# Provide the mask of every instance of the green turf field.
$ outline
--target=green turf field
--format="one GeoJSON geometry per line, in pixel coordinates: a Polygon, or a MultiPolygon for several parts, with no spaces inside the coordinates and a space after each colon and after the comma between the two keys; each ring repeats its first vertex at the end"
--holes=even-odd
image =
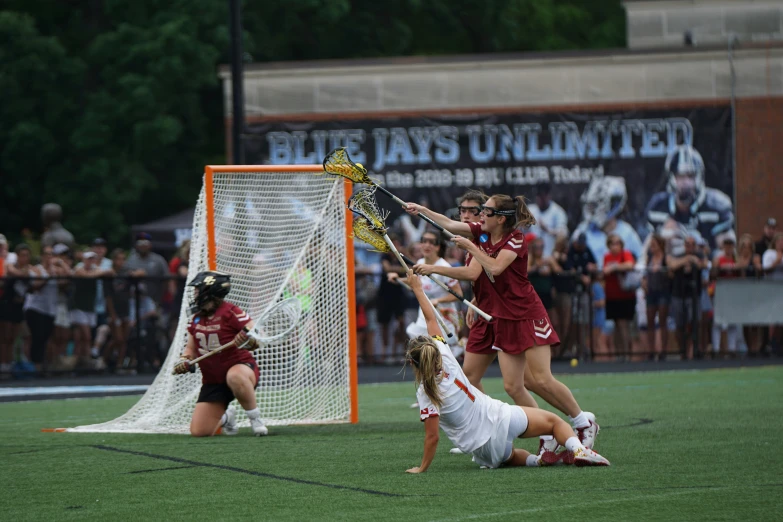
{"type": "MultiPolygon", "coordinates": [[[[271,520],[580,520],[782,520],[780,497],[783,492],[783,456],[777,440],[783,429],[783,366],[767,368],[632,374],[579,375],[564,378],[584,408],[596,412],[602,428],[595,448],[612,461],[612,468],[526,468],[481,470],[466,456],[449,455],[450,442],[442,436],[438,454],[430,470],[422,475],[406,475],[404,470],[420,463],[423,434],[417,411],[409,408],[414,396],[410,383],[361,386],[361,424],[315,427],[273,428],[268,438],[254,438],[244,429],[239,436],[192,439],[186,436],[40,433],[42,427],[72,426],[108,420],[126,411],[138,397],[0,404],[0,512],[3,520],[210,520],[248,519],[271,520]]],[[[505,398],[500,380],[486,382],[489,394],[505,398]]],[[[525,440],[518,445],[532,450],[538,441],[525,440]]]]}

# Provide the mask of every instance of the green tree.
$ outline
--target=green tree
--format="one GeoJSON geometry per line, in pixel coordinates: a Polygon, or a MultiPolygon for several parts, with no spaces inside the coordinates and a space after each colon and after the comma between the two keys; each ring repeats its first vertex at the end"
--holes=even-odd
{"type": "MultiPolygon", "coordinates": [[[[218,64],[229,62],[228,0],[92,0],[84,2],[5,0],[0,13],[0,168],[3,195],[0,213],[2,232],[17,235],[22,227],[40,228],[39,211],[42,203],[52,200],[63,205],[66,225],[82,243],[100,234],[119,244],[127,244],[129,226],[191,207],[200,188],[203,164],[225,162],[222,90],[216,74],[218,64]]],[[[256,62],[554,50],[619,47],[625,43],[624,13],[619,0],[592,2],[573,0],[272,0],[243,2],[245,48],[256,62]]]]}
{"type": "Polygon", "coordinates": [[[56,38],[44,36],[39,33],[31,16],[13,12],[0,12],[0,100],[0,164],[0,189],[3,195],[0,207],[0,222],[7,233],[18,233],[22,227],[39,222],[39,213],[49,182],[61,176],[67,176],[69,159],[67,129],[75,122],[78,111],[79,85],[85,69],[83,62],[70,56],[56,38]]]}
{"type": "Polygon", "coordinates": [[[200,174],[207,159],[219,157],[222,148],[221,103],[216,68],[228,40],[226,7],[215,2],[141,0],[133,2],[108,0],[63,8],[55,2],[51,12],[37,3],[17,3],[17,10],[35,9],[40,31],[36,29],[32,16],[4,11],[0,24],[0,37],[9,41],[2,46],[4,70],[2,92],[15,103],[7,106],[3,121],[13,123],[0,132],[1,169],[15,181],[4,189],[13,206],[8,209],[8,229],[14,233],[26,224],[37,223],[41,203],[54,200],[64,207],[66,227],[72,230],[79,242],[101,233],[116,242],[127,243],[127,225],[165,215],[193,204],[201,184],[200,174]],[[205,111],[204,98],[210,99],[211,107],[205,111]]]}

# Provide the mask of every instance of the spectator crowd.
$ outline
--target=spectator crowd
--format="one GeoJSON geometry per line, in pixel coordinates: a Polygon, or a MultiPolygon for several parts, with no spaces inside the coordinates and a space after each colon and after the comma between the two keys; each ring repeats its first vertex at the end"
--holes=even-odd
{"type": "MultiPolygon", "coordinates": [[[[598,360],[662,360],[671,355],[686,360],[697,358],[727,358],[779,354],[782,329],[774,325],[745,326],[717,324],[712,320],[716,282],[722,279],[763,278],[783,281],[783,237],[774,218],[768,219],[757,242],[748,233],[736,240],[727,236],[713,253],[700,236],[686,233],[650,234],[640,255],[630,251],[621,236],[606,230],[599,245],[594,232],[569,234],[564,212],[542,189],[530,208],[539,222],[527,232],[529,280],[546,308],[563,343],[553,350],[553,357],[598,360]]],[[[47,374],[85,370],[122,372],[157,371],[173,339],[184,294],[190,250],[187,240],[169,261],[153,251],[149,234],[139,233],[131,250],[111,249],[103,238],[95,238],[88,247],[76,247],[67,235],[44,234],[39,240],[25,230],[22,241],[12,246],[0,233],[0,378],[15,374],[47,374]]],[[[358,343],[361,364],[399,363],[405,350],[406,326],[417,318],[417,300],[396,281],[404,271],[392,254],[382,254],[356,239],[355,250],[358,343]]],[[[433,232],[423,221],[404,214],[395,221],[389,235],[402,253],[415,260],[423,258],[422,240],[433,242],[433,232]]],[[[477,220],[486,195],[469,190],[448,213],[455,219],[477,220]]],[[[464,264],[464,252],[443,240],[442,258],[454,267],[464,264]]],[[[463,345],[469,330],[460,319],[459,336],[463,345]]],[[[462,294],[471,299],[470,284],[462,282],[462,294]]]]}
{"type": "Polygon", "coordinates": [[[91,370],[131,373],[138,371],[157,371],[170,346],[184,293],[189,255],[189,242],[185,242],[169,262],[152,250],[151,237],[145,233],[139,234],[132,249],[115,248],[109,253],[108,241],[96,237],[87,248],[56,241],[70,235],[34,237],[25,231],[23,241],[10,246],[5,235],[0,234],[0,376],[38,374],[91,370]]]}
{"type": "MultiPolygon", "coordinates": [[[[600,231],[600,243],[596,243],[596,230],[592,230],[589,242],[584,232],[569,236],[565,211],[549,199],[549,190],[540,190],[530,209],[539,222],[527,231],[528,255],[528,277],[544,305],[563,343],[553,350],[553,358],[576,358],[603,361],[663,360],[670,356],[681,360],[754,357],[779,353],[783,328],[773,325],[738,326],[714,324],[713,304],[717,281],[724,278],[783,279],[783,232],[778,232],[776,219],[768,219],[758,242],[746,233],[736,242],[729,233],[714,252],[700,235],[681,230],[650,234],[644,244],[629,249],[621,236],[609,230],[600,231]]],[[[391,273],[403,273],[394,256],[375,252],[366,244],[355,241],[357,285],[357,316],[360,361],[366,364],[381,363],[398,364],[404,351],[406,325],[415,319],[417,304],[411,294],[392,282],[391,273]]],[[[389,234],[400,251],[415,260],[421,258],[422,234],[432,231],[423,220],[416,223],[405,213],[394,222],[389,234]]],[[[453,219],[478,218],[483,193],[467,192],[447,214],[453,219]]],[[[463,266],[465,253],[453,246],[448,246],[443,257],[451,266],[463,266]]],[[[470,299],[470,284],[462,283],[463,294],[470,299]]],[[[464,345],[468,332],[464,324],[460,334],[464,345]]]]}

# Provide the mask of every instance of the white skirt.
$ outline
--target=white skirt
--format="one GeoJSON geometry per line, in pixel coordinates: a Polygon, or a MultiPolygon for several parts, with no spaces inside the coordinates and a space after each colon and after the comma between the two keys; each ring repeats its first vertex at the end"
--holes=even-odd
{"type": "Polygon", "coordinates": [[[54,326],[64,328],[70,328],[71,324],[69,311],[66,304],[62,302],[59,302],[56,307],[54,326]]]}
{"type": "Polygon", "coordinates": [[[493,433],[488,441],[483,445],[472,452],[474,462],[489,468],[498,468],[512,456],[514,440],[526,431],[528,424],[527,416],[520,407],[503,404],[500,417],[495,424],[493,433]]]}

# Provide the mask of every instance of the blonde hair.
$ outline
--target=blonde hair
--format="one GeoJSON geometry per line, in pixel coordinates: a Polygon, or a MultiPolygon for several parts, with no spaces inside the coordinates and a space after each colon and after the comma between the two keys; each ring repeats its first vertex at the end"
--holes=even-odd
{"type": "Polygon", "coordinates": [[[410,340],[407,345],[406,360],[410,363],[414,370],[415,380],[416,386],[423,386],[424,391],[427,396],[434,405],[439,408],[442,406],[442,397],[438,385],[442,378],[441,370],[442,368],[442,360],[440,352],[438,348],[431,337],[425,336],[419,336],[410,340]]]}
{"type": "Polygon", "coordinates": [[[522,195],[513,198],[507,195],[500,194],[496,194],[489,197],[495,201],[495,210],[505,213],[513,210],[515,221],[512,221],[511,216],[500,214],[507,218],[503,225],[504,231],[509,232],[520,227],[527,227],[535,225],[537,221],[528,208],[526,202],[526,198],[522,195]]]}

